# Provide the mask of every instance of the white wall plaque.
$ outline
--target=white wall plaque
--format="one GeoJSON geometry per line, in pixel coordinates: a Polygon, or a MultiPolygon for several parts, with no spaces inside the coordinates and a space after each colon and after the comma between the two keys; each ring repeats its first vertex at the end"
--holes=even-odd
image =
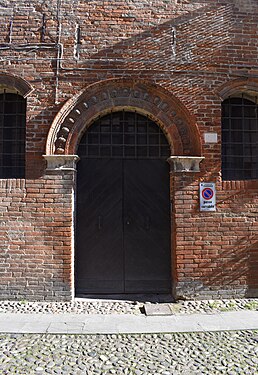
{"type": "Polygon", "coordinates": [[[217,133],[204,133],[204,139],[205,143],[216,143],[218,142],[218,138],[217,133]]]}

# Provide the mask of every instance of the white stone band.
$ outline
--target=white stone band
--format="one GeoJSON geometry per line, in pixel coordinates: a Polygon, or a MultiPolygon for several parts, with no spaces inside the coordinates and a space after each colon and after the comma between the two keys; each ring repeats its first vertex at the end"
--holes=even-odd
{"type": "Polygon", "coordinates": [[[174,172],[199,172],[200,170],[200,163],[204,158],[205,157],[191,156],[170,156],[167,160],[172,167],[174,172]]]}

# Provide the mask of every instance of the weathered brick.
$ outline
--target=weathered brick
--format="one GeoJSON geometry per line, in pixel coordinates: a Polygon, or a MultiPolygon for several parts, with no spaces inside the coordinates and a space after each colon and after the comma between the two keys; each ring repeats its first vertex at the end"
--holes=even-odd
{"type": "MultiPolygon", "coordinates": [[[[7,87],[14,77],[21,78],[33,87],[27,96],[26,150],[26,179],[0,180],[0,286],[0,298],[22,298],[45,300],[69,300],[72,294],[73,217],[73,193],[75,176],[72,172],[46,173],[46,164],[42,156],[46,153],[48,134],[58,113],[71,127],[76,116],[76,95],[81,92],[88,93],[88,117],[81,121],[81,128],[73,132],[79,141],[78,132],[83,131],[91,120],[106,111],[105,102],[110,99],[111,111],[117,107],[133,109],[152,116],[172,140],[175,153],[202,155],[206,158],[201,164],[201,172],[190,174],[171,174],[172,232],[173,283],[177,295],[228,297],[233,296],[258,295],[257,263],[258,259],[257,237],[258,233],[258,181],[221,181],[221,103],[224,93],[245,92],[258,97],[257,29],[258,17],[258,4],[256,0],[210,0],[195,2],[188,0],[159,0],[151,3],[141,0],[82,2],[62,2],[60,10],[61,34],[59,39],[57,34],[58,24],[56,4],[47,1],[42,5],[33,0],[28,7],[24,0],[17,0],[14,5],[10,1],[4,2],[0,17],[1,69],[0,76],[0,90],[7,87]],[[215,181],[217,191],[217,211],[212,213],[199,212],[199,181],[215,181]],[[155,103],[146,101],[135,91],[129,106],[126,89],[136,90],[137,84],[148,89],[145,94],[150,96],[155,90],[155,103]],[[122,90],[124,96],[102,99],[109,85],[118,80],[117,90],[122,90]],[[218,133],[218,144],[204,144],[204,135],[207,131],[218,133]],[[70,98],[74,98],[73,107],[66,119],[64,115],[70,98]],[[175,108],[170,105],[167,111],[162,105],[171,98],[175,108]],[[76,40],[75,28],[80,26],[81,41],[76,40]],[[46,30],[42,33],[42,14],[46,16],[46,30]],[[180,126],[178,115],[183,117],[186,127],[180,126]],[[10,34],[11,15],[8,8],[13,8],[12,26],[10,34]],[[58,60],[58,47],[62,50],[58,60]]],[[[76,151],[76,145],[71,142],[71,146],[76,151]]]]}

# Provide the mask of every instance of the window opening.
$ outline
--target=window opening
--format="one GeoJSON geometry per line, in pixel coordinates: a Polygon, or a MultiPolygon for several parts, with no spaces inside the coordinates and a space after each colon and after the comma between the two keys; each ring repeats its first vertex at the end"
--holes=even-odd
{"type": "Polygon", "coordinates": [[[25,174],[25,140],[26,118],[26,99],[25,99],[17,93],[8,93],[5,91],[0,94],[0,178],[24,178],[25,174]]]}
{"type": "Polygon", "coordinates": [[[246,99],[242,94],[242,98],[231,97],[225,100],[222,104],[222,176],[223,180],[237,180],[258,179],[258,109],[257,98],[253,101],[246,99]]]}
{"type": "Polygon", "coordinates": [[[131,112],[121,111],[119,112],[113,112],[100,118],[86,131],[81,140],[78,151],[79,157],[96,158],[108,158],[141,159],[167,159],[170,155],[170,147],[164,134],[157,124],[145,116],[141,115],[136,112],[131,112]]]}

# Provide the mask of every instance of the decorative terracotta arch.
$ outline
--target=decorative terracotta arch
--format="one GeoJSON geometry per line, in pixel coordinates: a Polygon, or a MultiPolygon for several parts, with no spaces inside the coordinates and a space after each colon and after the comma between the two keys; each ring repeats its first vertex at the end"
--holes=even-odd
{"type": "Polygon", "coordinates": [[[79,141],[85,129],[93,123],[98,118],[112,111],[124,110],[135,111],[147,116],[157,123],[163,130],[171,146],[171,153],[175,155],[196,156],[201,156],[201,141],[197,126],[194,119],[185,107],[174,95],[157,85],[147,81],[124,79],[109,79],[111,80],[102,81],[89,86],[82,92],[68,101],[62,108],[54,120],[49,131],[46,147],[46,156],[53,155],[75,155],[79,141]]]}
{"type": "Polygon", "coordinates": [[[0,73],[0,86],[4,86],[4,87],[13,89],[18,91],[20,95],[21,95],[25,98],[33,91],[33,87],[25,80],[17,76],[9,74],[4,73],[0,73]]]}

